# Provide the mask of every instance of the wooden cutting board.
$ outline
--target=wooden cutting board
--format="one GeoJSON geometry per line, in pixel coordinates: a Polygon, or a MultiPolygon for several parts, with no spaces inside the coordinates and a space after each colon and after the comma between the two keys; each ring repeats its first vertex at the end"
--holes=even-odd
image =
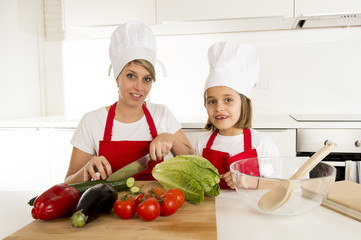
{"type": "MultiPolygon", "coordinates": [[[[151,222],[145,222],[135,215],[132,219],[126,220],[120,219],[114,212],[103,214],[82,228],[72,228],[70,217],[56,219],[48,221],[36,220],[4,239],[6,240],[15,239],[29,239],[40,240],[57,239],[61,240],[68,239],[94,239],[98,240],[115,239],[138,239],[142,240],[147,239],[205,239],[209,240],[213,239],[217,239],[217,231],[215,205],[215,197],[205,197],[205,199],[200,205],[192,204],[186,201],[182,207],[173,215],[165,217],[161,216],[151,222]]],[[[158,182],[153,182],[146,181],[142,182],[136,182],[137,186],[145,185],[142,189],[145,191],[153,187],[161,187],[158,182]]],[[[120,192],[119,196],[124,195],[126,192],[120,192]]]]}
{"type": "Polygon", "coordinates": [[[342,214],[353,218],[361,222],[361,185],[354,182],[348,181],[339,181],[334,183],[330,191],[327,196],[327,198],[323,201],[322,205],[333,210],[342,214]]]}

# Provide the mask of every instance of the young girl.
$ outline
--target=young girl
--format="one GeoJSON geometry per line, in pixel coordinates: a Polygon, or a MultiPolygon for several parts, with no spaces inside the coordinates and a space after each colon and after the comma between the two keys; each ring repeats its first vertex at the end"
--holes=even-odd
{"type": "Polygon", "coordinates": [[[280,175],[281,165],[276,161],[264,163],[259,162],[256,157],[264,157],[279,156],[278,148],[270,138],[251,128],[252,118],[252,109],[250,96],[253,87],[257,81],[259,69],[259,63],[257,53],[252,45],[244,45],[233,43],[220,42],[210,47],[208,53],[208,58],[210,66],[209,74],[205,84],[204,93],[204,102],[208,115],[208,122],[204,128],[211,131],[202,135],[198,140],[196,147],[196,154],[204,157],[210,161],[218,170],[222,177],[220,184],[221,188],[234,188],[230,172],[230,164],[241,159],[252,158],[256,158],[246,166],[249,175],[271,177],[280,175]]]}

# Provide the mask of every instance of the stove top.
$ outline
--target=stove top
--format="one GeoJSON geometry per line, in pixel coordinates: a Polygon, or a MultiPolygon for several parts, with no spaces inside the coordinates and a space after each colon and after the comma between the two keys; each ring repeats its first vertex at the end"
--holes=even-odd
{"type": "Polygon", "coordinates": [[[299,122],[361,122],[361,114],[347,114],[343,115],[327,114],[290,114],[290,116],[294,119],[299,122]]]}

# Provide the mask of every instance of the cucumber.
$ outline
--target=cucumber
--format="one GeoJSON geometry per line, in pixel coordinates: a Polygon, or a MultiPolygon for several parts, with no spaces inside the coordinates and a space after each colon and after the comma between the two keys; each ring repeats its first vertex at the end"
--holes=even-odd
{"type": "Polygon", "coordinates": [[[137,186],[132,186],[130,189],[131,193],[139,193],[141,190],[141,188],[137,186]]]}
{"type": "Polygon", "coordinates": [[[118,192],[129,189],[130,188],[134,186],[135,180],[132,176],[128,178],[115,181],[111,181],[101,180],[91,181],[73,184],[71,184],[68,186],[74,187],[78,190],[80,195],[82,195],[88,188],[100,183],[106,183],[110,185],[118,192]]]}
{"type": "MultiPolygon", "coordinates": [[[[82,183],[69,184],[69,186],[76,188],[79,192],[80,196],[89,188],[97,184],[102,183],[106,183],[110,185],[118,192],[129,189],[134,186],[136,180],[132,177],[128,177],[128,178],[115,181],[111,181],[101,180],[82,182],[82,183]]],[[[28,204],[32,207],[34,203],[37,196],[29,200],[28,204]]]]}

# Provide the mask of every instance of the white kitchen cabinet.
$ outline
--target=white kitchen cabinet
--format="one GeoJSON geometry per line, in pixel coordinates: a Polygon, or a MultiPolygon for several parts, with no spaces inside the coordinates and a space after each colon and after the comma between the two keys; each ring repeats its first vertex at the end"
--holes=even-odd
{"type": "Polygon", "coordinates": [[[48,129],[48,139],[49,144],[48,147],[49,151],[48,154],[48,158],[50,162],[50,167],[51,177],[50,181],[52,185],[62,182],[64,182],[65,176],[67,172],[70,160],[73,147],[70,142],[75,130],[76,129],[68,129],[48,129]]]}
{"type": "Polygon", "coordinates": [[[149,24],[154,24],[156,21],[155,13],[156,13],[155,7],[156,5],[155,0],[83,0],[63,0],[63,7],[64,25],[65,29],[79,28],[84,27],[94,26],[117,25],[121,24],[127,21],[134,20],[140,21],[149,24]]]}
{"type": "Polygon", "coordinates": [[[68,130],[52,128],[0,128],[1,159],[2,172],[0,175],[0,191],[15,190],[22,191],[26,190],[43,191],[53,185],[64,181],[65,176],[68,166],[71,154],[72,147],[69,143],[75,129],[68,129],[68,130]]]}
{"type": "Polygon", "coordinates": [[[340,1],[318,0],[295,0],[295,17],[301,16],[302,15],[323,14],[327,14],[350,13],[360,13],[361,11],[361,1],[359,0],[346,0],[340,1]]]}
{"type": "Polygon", "coordinates": [[[188,128],[190,129],[182,129],[184,133],[193,147],[195,147],[198,139],[203,133],[207,132],[207,130],[201,129],[192,129],[188,128]]]}
{"type": "Polygon", "coordinates": [[[36,128],[8,128],[6,129],[0,129],[1,162],[0,187],[1,190],[32,190],[45,189],[49,186],[50,180],[50,163],[47,159],[47,132],[36,128]]]}
{"type": "Polygon", "coordinates": [[[42,0],[12,1],[14,0],[1,0],[0,3],[0,67],[0,110],[0,119],[35,117],[42,114],[43,108],[43,97],[45,94],[42,87],[44,83],[43,68],[43,41],[44,37],[43,26],[43,21],[42,0]]]}
{"type": "Polygon", "coordinates": [[[189,21],[212,20],[243,18],[265,17],[278,16],[293,17],[293,0],[275,0],[271,1],[267,0],[229,0],[225,1],[217,0],[157,0],[157,23],[160,23],[170,21],[189,21]]]}
{"type": "Polygon", "coordinates": [[[279,148],[280,156],[285,157],[292,157],[296,156],[296,129],[255,129],[263,133],[271,138],[278,147],[279,148]]]}

